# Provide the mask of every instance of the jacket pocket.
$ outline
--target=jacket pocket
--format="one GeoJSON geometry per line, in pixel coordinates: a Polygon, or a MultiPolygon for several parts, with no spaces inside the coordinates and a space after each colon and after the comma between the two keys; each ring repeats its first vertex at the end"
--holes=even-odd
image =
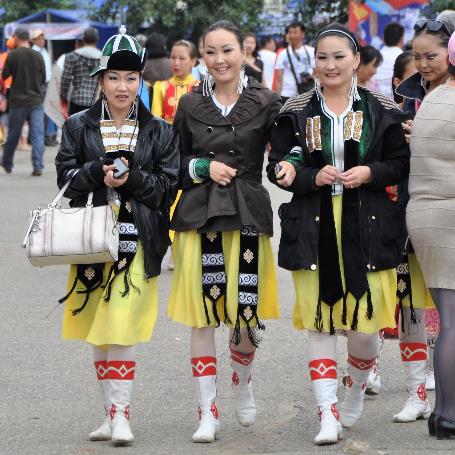
{"type": "Polygon", "coordinates": [[[162,257],[166,254],[168,247],[171,243],[169,236],[169,212],[160,210],[154,210],[151,215],[152,227],[152,231],[155,237],[154,246],[155,251],[158,256],[162,257]]]}
{"type": "Polygon", "coordinates": [[[302,214],[295,207],[292,203],[284,203],[280,205],[278,212],[281,222],[281,242],[288,243],[293,243],[298,241],[299,233],[301,228],[302,220],[302,214]]]}
{"type": "Polygon", "coordinates": [[[381,240],[383,245],[391,245],[399,241],[400,236],[402,228],[402,220],[400,216],[398,204],[394,202],[388,200],[385,204],[384,209],[384,214],[380,217],[381,233],[381,240]]]}

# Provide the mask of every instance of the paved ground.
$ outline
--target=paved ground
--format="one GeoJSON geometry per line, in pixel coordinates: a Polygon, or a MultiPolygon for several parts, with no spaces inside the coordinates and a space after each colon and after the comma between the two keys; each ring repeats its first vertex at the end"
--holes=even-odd
{"type": "MultiPolygon", "coordinates": [[[[455,442],[438,442],[428,436],[425,421],[408,424],[392,424],[391,416],[401,409],[405,396],[397,342],[386,341],[381,369],[384,388],[378,398],[366,401],[364,418],[353,430],[345,431],[345,440],[338,445],[324,448],[315,447],[312,442],[319,425],[311,392],[305,356],[306,335],[292,328],[291,315],[294,293],[289,273],[279,270],[282,317],[279,321],[267,323],[266,335],[258,353],[254,377],[255,395],[259,411],[257,424],[253,428],[243,429],[235,420],[233,410],[234,405],[229,388],[230,372],[226,329],[220,328],[217,335],[219,355],[219,405],[222,429],[218,443],[209,445],[196,445],[191,442],[191,435],[196,426],[196,405],[188,357],[188,329],[170,322],[165,315],[166,299],[170,284],[171,272],[164,272],[160,280],[160,315],[152,342],[138,347],[137,377],[132,406],[132,425],[137,441],[132,448],[114,449],[107,443],[92,443],[86,437],[102,420],[102,410],[89,347],[81,343],[62,341],[60,335],[62,308],[56,307],[57,299],[65,293],[66,267],[36,269],[29,264],[20,246],[27,223],[29,210],[41,204],[47,204],[56,192],[53,159],[57,149],[49,147],[46,151],[47,166],[41,178],[30,177],[31,167],[29,153],[17,152],[15,172],[7,177],[0,168],[0,335],[2,366],[0,376],[0,454],[25,455],[32,454],[83,455],[120,453],[131,454],[298,454],[342,454],[348,438],[368,443],[372,449],[369,453],[383,452],[398,455],[451,453],[455,448],[455,442]]],[[[288,195],[272,188],[274,210],[288,195]]],[[[344,365],[345,339],[339,339],[339,363],[344,365]]],[[[274,244],[276,250],[279,234],[278,225],[274,244]]]]}

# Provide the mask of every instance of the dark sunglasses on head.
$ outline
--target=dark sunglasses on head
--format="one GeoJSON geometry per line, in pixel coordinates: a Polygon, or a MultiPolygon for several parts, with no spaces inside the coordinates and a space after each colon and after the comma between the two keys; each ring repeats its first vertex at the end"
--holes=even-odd
{"type": "Polygon", "coordinates": [[[418,20],[414,26],[414,30],[416,31],[420,31],[425,28],[429,31],[432,32],[438,32],[442,30],[445,34],[446,33],[450,38],[451,34],[447,26],[443,21],[427,19],[423,19],[425,20],[418,20]]]}

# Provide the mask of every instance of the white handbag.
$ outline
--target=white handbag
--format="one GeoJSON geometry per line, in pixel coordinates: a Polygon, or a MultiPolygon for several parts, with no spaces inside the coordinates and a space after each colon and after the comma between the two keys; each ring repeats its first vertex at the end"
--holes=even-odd
{"type": "Polygon", "coordinates": [[[27,255],[32,265],[40,267],[52,265],[77,264],[88,264],[114,262],[118,259],[119,235],[114,211],[110,204],[97,207],[93,207],[93,193],[89,194],[86,206],[77,208],[61,208],[59,204],[72,179],[72,177],[64,186],[47,208],[39,208],[30,212],[30,223],[22,246],[26,249],[27,255]]]}

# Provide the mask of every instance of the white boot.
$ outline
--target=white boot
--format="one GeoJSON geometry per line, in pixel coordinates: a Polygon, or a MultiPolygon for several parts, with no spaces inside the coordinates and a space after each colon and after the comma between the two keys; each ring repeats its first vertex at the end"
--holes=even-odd
{"type": "Polygon", "coordinates": [[[320,423],[320,431],[314,439],[315,445],[323,445],[334,444],[343,438],[342,427],[339,421],[339,414],[336,405],[337,401],[337,365],[335,361],[331,359],[316,359],[309,363],[310,374],[313,391],[319,411],[320,423]]]}
{"type": "Polygon", "coordinates": [[[383,334],[380,333],[380,345],[378,355],[375,361],[373,366],[370,371],[367,383],[366,392],[365,390],[366,395],[373,396],[378,395],[381,388],[381,382],[380,378],[379,369],[380,358],[384,342],[383,334]]]}
{"type": "Polygon", "coordinates": [[[400,348],[406,376],[406,383],[409,396],[401,412],[393,416],[393,421],[401,423],[414,421],[420,418],[428,418],[431,413],[431,408],[426,396],[425,381],[426,353],[426,345],[422,343],[400,343],[400,348]],[[419,360],[411,360],[413,359],[421,359],[419,360]]]}
{"type": "Polygon", "coordinates": [[[231,365],[234,370],[232,378],[232,387],[236,400],[236,416],[239,423],[243,426],[247,427],[255,423],[257,411],[253,395],[251,380],[251,374],[255,352],[248,354],[244,354],[231,349],[231,365]]]}
{"type": "Polygon", "coordinates": [[[362,414],[364,402],[365,392],[370,371],[376,359],[366,360],[356,359],[349,356],[348,375],[346,382],[345,396],[340,408],[340,422],[344,428],[350,428],[358,421],[362,414]]]}
{"type": "Polygon", "coordinates": [[[373,396],[378,395],[381,388],[381,382],[379,372],[377,368],[377,365],[375,364],[370,371],[367,383],[366,392],[365,390],[366,395],[373,396]]]}
{"type": "Polygon", "coordinates": [[[425,386],[426,390],[435,390],[435,383],[434,370],[429,368],[428,364],[425,371],[425,386]]]}
{"type": "Polygon", "coordinates": [[[89,440],[94,441],[105,441],[111,439],[111,430],[109,410],[110,405],[109,400],[108,375],[107,361],[100,361],[95,363],[95,368],[97,372],[97,375],[104,406],[105,412],[105,418],[103,422],[99,428],[89,434],[89,440]]]}
{"type": "Polygon", "coordinates": [[[343,438],[342,426],[339,421],[339,414],[335,403],[329,407],[321,408],[319,412],[321,425],[320,431],[314,439],[314,443],[317,445],[325,445],[334,444],[343,438]]]}
{"type": "MultiPolygon", "coordinates": [[[[129,409],[134,380],[134,370],[135,362],[129,361],[124,361],[120,367],[114,367],[110,362],[109,369],[110,367],[109,378],[109,394],[111,406],[110,410],[111,424],[111,430],[112,432],[111,439],[114,445],[118,446],[129,445],[135,440],[129,424],[130,413],[129,409]],[[122,379],[111,379],[111,377],[124,378],[122,379]],[[128,377],[129,379],[124,379],[128,377]]],[[[119,365],[119,362],[114,363],[119,365]]]]}
{"type": "Polygon", "coordinates": [[[198,409],[200,422],[198,430],[193,434],[192,441],[198,443],[209,443],[215,441],[219,429],[218,412],[215,402],[216,396],[216,375],[212,375],[208,376],[203,376],[195,377],[197,384],[199,398],[198,399],[199,405],[198,409]]]}

